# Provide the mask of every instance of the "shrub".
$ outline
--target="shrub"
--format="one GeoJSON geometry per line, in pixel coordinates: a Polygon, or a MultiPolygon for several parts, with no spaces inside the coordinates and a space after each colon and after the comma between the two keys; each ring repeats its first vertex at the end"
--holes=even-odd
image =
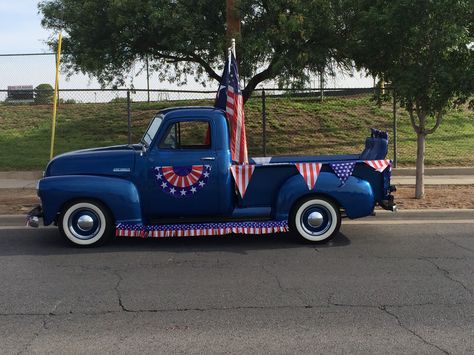
{"type": "Polygon", "coordinates": [[[54,91],[53,87],[49,84],[43,83],[44,84],[39,84],[34,90],[34,102],[37,104],[49,104],[53,102],[54,91]]]}

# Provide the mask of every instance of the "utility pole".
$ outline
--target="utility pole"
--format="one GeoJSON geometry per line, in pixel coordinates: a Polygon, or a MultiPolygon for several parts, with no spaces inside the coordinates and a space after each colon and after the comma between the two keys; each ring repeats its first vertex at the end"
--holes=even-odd
{"type": "Polygon", "coordinates": [[[229,45],[231,40],[231,39],[240,36],[241,29],[240,16],[240,11],[239,7],[240,3],[240,0],[226,0],[226,18],[227,28],[226,35],[229,45]]]}

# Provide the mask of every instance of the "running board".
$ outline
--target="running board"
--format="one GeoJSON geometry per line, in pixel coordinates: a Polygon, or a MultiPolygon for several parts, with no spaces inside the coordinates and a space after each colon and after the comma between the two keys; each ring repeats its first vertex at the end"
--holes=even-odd
{"type": "Polygon", "coordinates": [[[228,222],[212,223],[190,224],[172,224],[150,225],[126,224],[120,223],[116,225],[116,237],[122,237],[158,238],[163,237],[188,237],[211,236],[218,236],[232,234],[269,234],[285,232],[289,230],[287,221],[248,221],[246,222],[228,222]]]}

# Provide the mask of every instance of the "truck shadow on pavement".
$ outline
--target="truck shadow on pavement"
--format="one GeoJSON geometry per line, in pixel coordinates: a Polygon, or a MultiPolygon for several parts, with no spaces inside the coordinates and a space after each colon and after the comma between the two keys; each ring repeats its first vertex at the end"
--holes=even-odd
{"type": "Polygon", "coordinates": [[[283,233],[271,235],[234,235],[203,237],[147,238],[148,239],[116,237],[105,245],[91,248],[79,248],[71,245],[63,240],[56,229],[41,229],[3,230],[0,234],[0,256],[27,255],[54,255],[97,254],[120,252],[164,252],[187,253],[220,251],[241,254],[254,250],[288,249],[297,248],[309,248],[320,249],[349,246],[351,242],[344,234],[340,233],[332,240],[325,244],[315,244],[301,240],[289,233],[283,233]]]}

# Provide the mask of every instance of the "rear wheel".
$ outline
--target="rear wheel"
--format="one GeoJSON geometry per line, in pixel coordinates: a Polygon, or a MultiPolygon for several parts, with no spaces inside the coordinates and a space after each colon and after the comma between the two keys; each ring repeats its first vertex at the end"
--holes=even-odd
{"type": "Polygon", "coordinates": [[[113,232],[114,225],[112,216],[108,209],[102,204],[95,201],[84,200],[72,202],[64,207],[60,215],[58,224],[60,233],[67,240],[77,246],[94,246],[102,244],[109,240],[113,232]]]}
{"type": "Polygon", "coordinates": [[[298,202],[294,207],[290,216],[290,230],[298,233],[303,239],[313,242],[326,242],[335,237],[339,230],[341,222],[341,215],[338,206],[332,201],[324,197],[312,196],[298,202]]]}

